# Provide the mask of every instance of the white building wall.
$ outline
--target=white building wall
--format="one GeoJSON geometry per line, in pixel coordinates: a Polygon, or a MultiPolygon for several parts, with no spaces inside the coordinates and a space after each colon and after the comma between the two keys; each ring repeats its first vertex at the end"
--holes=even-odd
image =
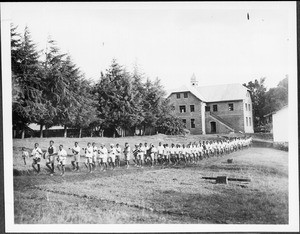
{"type": "Polygon", "coordinates": [[[254,132],[253,119],[253,108],[252,103],[251,96],[249,91],[248,90],[245,94],[245,99],[243,100],[243,104],[244,122],[244,129],[245,133],[252,133],[254,132]]]}
{"type": "Polygon", "coordinates": [[[205,125],[205,108],[206,104],[203,102],[201,102],[201,116],[202,124],[201,122],[202,126],[202,134],[204,135],[206,134],[205,125]]]}
{"type": "Polygon", "coordinates": [[[288,142],[288,123],[287,125],[288,117],[288,107],[284,107],[284,108],[278,111],[272,116],[273,120],[273,136],[274,142],[288,142]]]}

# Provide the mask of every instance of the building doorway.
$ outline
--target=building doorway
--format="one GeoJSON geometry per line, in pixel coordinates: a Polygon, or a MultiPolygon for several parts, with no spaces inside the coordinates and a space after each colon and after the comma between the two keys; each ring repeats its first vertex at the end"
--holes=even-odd
{"type": "Polygon", "coordinates": [[[216,133],[216,122],[210,122],[211,128],[211,133],[216,133]]]}

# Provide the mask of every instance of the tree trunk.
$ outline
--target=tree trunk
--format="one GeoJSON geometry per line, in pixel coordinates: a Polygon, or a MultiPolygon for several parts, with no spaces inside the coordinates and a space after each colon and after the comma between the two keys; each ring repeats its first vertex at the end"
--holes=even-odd
{"type": "Polygon", "coordinates": [[[83,137],[82,136],[82,128],[80,128],[79,131],[79,138],[83,137]]]}
{"type": "Polygon", "coordinates": [[[25,137],[25,128],[22,128],[21,135],[21,139],[24,139],[25,137]]]}
{"type": "Polygon", "coordinates": [[[43,138],[43,124],[40,124],[40,138],[43,138]]]}
{"type": "Polygon", "coordinates": [[[146,130],[146,126],[144,124],[143,129],[143,136],[145,136],[146,130]]]}
{"type": "Polygon", "coordinates": [[[67,136],[67,127],[68,126],[64,125],[64,138],[68,137],[67,136]]]}

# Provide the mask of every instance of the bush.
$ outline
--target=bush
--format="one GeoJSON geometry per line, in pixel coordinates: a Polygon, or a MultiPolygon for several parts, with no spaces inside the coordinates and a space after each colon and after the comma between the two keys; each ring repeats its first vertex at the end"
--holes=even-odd
{"type": "Polygon", "coordinates": [[[288,151],[288,142],[274,142],[273,146],[274,148],[279,150],[288,151]]]}
{"type": "Polygon", "coordinates": [[[157,129],[159,133],[162,133],[168,135],[178,135],[185,134],[185,132],[183,124],[181,119],[177,117],[170,115],[171,116],[160,118],[157,124],[157,129]]]}

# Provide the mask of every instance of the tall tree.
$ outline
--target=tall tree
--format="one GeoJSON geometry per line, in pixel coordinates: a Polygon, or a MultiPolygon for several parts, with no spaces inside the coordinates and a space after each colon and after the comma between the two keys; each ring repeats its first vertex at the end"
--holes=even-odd
{"type": "Polygon", "coordinates": [[[41,66],[39,60],[39,53],[36,49],[35,45],[32,41],[29,29],[26,26],[22,39],[16,39],[17,35],[15,29],[17,28],[12,28],[11,32],[12,40],[12,68],[13,92],[14,96],[13,105],[13,124],[22,129],[22,139],[24,136],[24,132],[27,125],[28,124],[35,121],[40,115],[46,111],[42,96],[42,91],[43,84],[41,70],[41,66]]]}
{"type": "Polygon", "coordinates": [[[255,81],[253,82],[251,81],[247,83],[249,84],[242,84],[246,87],[251,91],[251,95],[253,108],[254,116],[254,126],[256,127],[262,124],[263,117],[265,114],[264,109],[266,102],[266,88],[264,83],[266,78],[264,77],[262,78],[260,78],[260,80],[255,79],[255,81]]]}
{"type": "Polygon", "coordinates": [[[60,75],[60,81],[64,86],[60,95],[60,99],[57,103],[56,108],[57,112],[53,122],[58,125],[64,125],[64,137],[68,136],[67,135],[67,128],[73,126],[76,119],[77,113],[81,106],[80,102],[86,100],[80,97],[85,94],[80,93],[80,88],[82,76],[80,72],[78,67],[72,62],[70,56],[67,56],[67,58],[61,62],[60,75]]]}
{"type": "Polygon", "coordinates": [[[133,118],[135,117],[135,113],[133,101],[132,87],[131,82],[131,78],[128,72],[114,60],[113,60],[111,65],[106,74],[102,74],[100,81],[96,85],[97,94],[98,110],[98,114],[99,118],[105,120],[102,125],[102,128],[112,131],[114,136],[116,132],[120,135],[124,135],[122,130],[132,127],[133,118]]]}
{"type": "Polygon", "coordinates": [[[266,93],[266,100],[265,105],[263,109],[264,113],[267,114],[276,111],[280,109],[284,106],[288,104],[288,78],[286,77],[285,79],[281,80],[275,88],[270,88],[266,93]]]}
{"type": "Polygon", "coordinates": [[[92,92],[93,90],[90,81],[83,79],[82,78],[79,82],[76,98],[79,105],[76,110],[75,113],[75,121],[71,122],[73,123],[73,127],[79,128],[79,138],[83,137],[82,136],[82,129],[87,128],[94,129],[92,128],[102,124],[102,120],[97,118],[97,113],[96,104],[97,104],[92,92]]]}
{"type": "Polygon", "coordinates": [[[55,41],[49,37],[47,41],[47,45],[45,53],[45,58],[43,62],[43,74],[45,85],[43,95],[45,100],[47,100],[47,105],[48,111],[35,122],[40,125],[40,137],[43,137],[42,132],[44,126],[49,127],[54,126],[52,125],[58,124],[58,116],[60,112],[60,105],[62,101],[65,96],[68,85],[64,76],[63,71],[63,65],[66,54],[61,53],[57,45],[56,41],[55,41]]]}

